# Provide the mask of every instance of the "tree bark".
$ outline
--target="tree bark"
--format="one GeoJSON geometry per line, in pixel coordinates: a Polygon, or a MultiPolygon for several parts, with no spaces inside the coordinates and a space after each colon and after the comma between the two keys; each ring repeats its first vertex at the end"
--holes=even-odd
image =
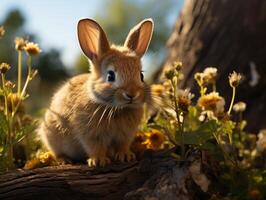
{"type": "Polygon", "coordinates": [[[31,170],[18,170],[9,172],[0,176],[0,200],[21,200],[36,199],[41,200],[62,199],[66,200],[101,199],[124,199],[128,200],[145,199],[163,199],[168,200],[181,199],[179,200],[193,199],[191,193],[188,193],[190,185],[187,184],[191,178],[188,168],[189,165],[184,163],[182,165],[175,159],[171,155],[171,150],[158,152],[147,151],[141,161],[124,164],[115,164],[108,167],[92,169],[85,165],[68,165],[48,167],[31,170]]]}
{"type": "Polygon", "coordinates": [[[163,69],[159,72],[157,77],[162,74],[172,62],[179,60],[183,62],[185,78],[182,83],[181,87],[189,87],[192,91],[197,93],[197,87],[193,76],[195,72],[201,71],[206,67],[212,66],[217,67],[220,73],[217,81],[220,94],[226,97],[228,105],[231,99],[231,89],[228,83],[228,75],[234,70],[244,75],[244,81],[237,90],[237,100],[245,101],[248,107],[245,116],[248,120],[248,130],[255,131],[262,128],[266,128],[266,104],[266,94],[265,90],[266,86],[266,1],[260,0],[185,0],[184,6],[179,17],[176,22],[172,33],[167,44],[168,50],[168,55],[163,65],[163,69]]]}

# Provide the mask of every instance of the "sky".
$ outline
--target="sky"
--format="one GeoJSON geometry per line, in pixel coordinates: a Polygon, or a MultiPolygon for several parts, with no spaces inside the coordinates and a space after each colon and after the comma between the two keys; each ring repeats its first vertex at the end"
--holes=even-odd
{"type": "MultiPolygon", "coordinates": [[[[59,49],[62,54],[62,59],[65,65],[70,68],[73,68],[74,62],[77,57],[81,52],[77,38],[76,28],[78,20],[82,18],[93,18],[97,15],[100,16],[102,11],[104,11],[100,0],[0,0],[0,23],[11,9],[19,9],[26,18],[26,22],[25,27],[28,32],[38,35],[39,42],[42,49],[47,50],[50,48],[54,48],[59,49]]],[[[169,19],[170,23],[174,23],[176,16],[175,14],[169,19]]],[[[134,0],[140,2],[141,4],[141,0],[134,0]]],[[[147,59],[144,59],[144,64],[147,59]]]]}
{"type": "Polygon", "coordinates": [[[35,0],[0,0],[0,21],[4,20],[3,19],[10,10],[14,8],[19,8],[26,17],[26,30],[32,33],[36,33],[39,37],[41,46],[45,49],[55,47],[62,50],[63,60],[67,66],[71,65],[76,57],[80,52],[80,50],[76,35],[76,26],[79,19],[84,18],[93,18],[98,10],[99,5],[99,1],[95,0],[35,0]]]}

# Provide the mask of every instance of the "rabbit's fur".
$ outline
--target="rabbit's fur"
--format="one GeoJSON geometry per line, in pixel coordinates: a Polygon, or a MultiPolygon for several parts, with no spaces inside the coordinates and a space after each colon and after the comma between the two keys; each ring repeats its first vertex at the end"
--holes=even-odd
{"type": "Polygon", "coordinates": [[[78,25],[78,36],[81,47],[84,53],[89,59],[91,63],[91,73],[79,75],[71,79],[58,90],[53,97],[50,107],[47,111],[39,130],[39,134],[44,143],[53,153],[57,158],[61,158],[67,161],[80,161],[89,158],[87,163],[91,166],[109,164],[112,158],[122,161],[130,161],[136,157],[130,150],[130,146],[142,118],[143,110],[143,103],[149,99],[150,95],[149,88],[143,81],[141,75],[141,58],[148,46],[153,32],[153,23],[151,19],[146,19],[141,22],[131,30],[123,46],[110,46],[106,36],[99,24],[91,19],[81,19],[78,25]]]}

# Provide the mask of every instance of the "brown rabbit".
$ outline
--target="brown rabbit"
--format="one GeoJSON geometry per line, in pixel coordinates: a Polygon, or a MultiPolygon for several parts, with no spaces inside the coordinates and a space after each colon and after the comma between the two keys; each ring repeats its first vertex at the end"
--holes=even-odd
{"type": "Polygon", "coordinates": [[[110,46],[106,36],[104,32],[98,23],[91,19],[81,19],[78,24],[78,37],[81,48],[90,61],[91,65],[91,73],[76,76],[71,79],[58,90],[53,97],[51,104],[45,115],[44,120],[40,127],[39,132],[43,142],[53,153],[57,158],[61,158],[65,160],[76,161],[88,159],[88,166],[94,166],[98,165],[103,166],[111,162],[111,158],[123,161],[130,161],[135,159],[135,155],[130,151],[130,146],[141,120],[143,112],[143,105],[150,95],[150,89],[144,82],[142,73],[141,58],[147,49],[151,39],[153,30],[153,23],[152,19],[145,19],[133,28],[129,33],[123,46],[110,46]]]}

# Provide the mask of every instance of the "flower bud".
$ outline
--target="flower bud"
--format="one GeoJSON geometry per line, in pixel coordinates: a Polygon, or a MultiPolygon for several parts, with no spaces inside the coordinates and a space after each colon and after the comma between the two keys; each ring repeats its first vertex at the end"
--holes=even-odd
{"type": "Polygon", "coordinates": [[[5,63],[1,63],[0,66],[0,73],[4,74],[11,68],[9,64],[5,63]]]}

